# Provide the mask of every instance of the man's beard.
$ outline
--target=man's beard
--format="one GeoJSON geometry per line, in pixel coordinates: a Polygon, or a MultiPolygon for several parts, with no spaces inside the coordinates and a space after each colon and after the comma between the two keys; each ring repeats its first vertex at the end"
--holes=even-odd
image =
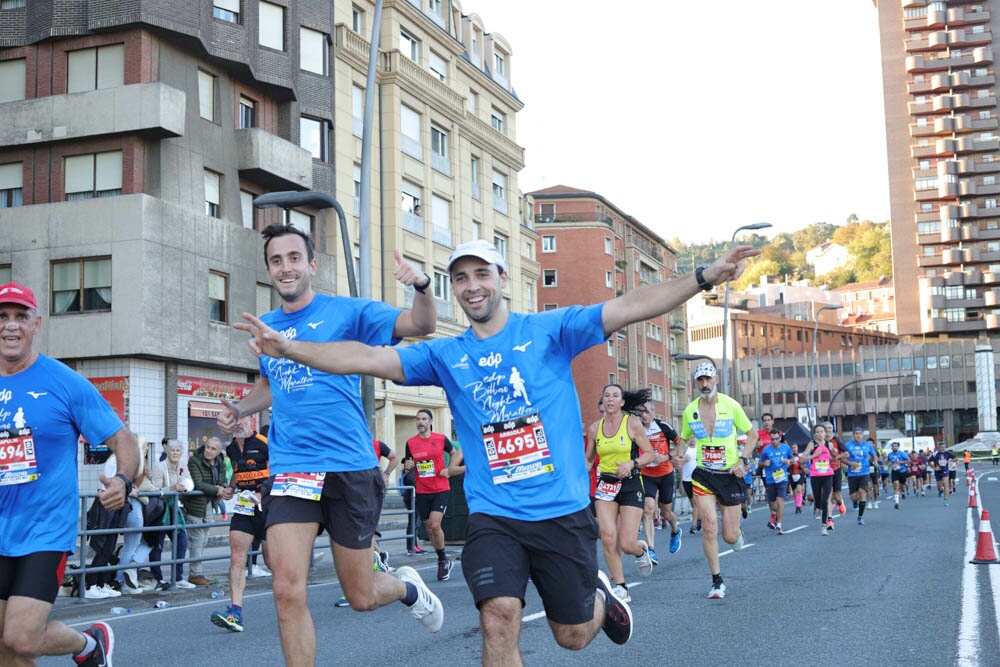
{"type": "Polygon", "coordinates": [[[706,394],[705,390],[701,390],[701,397],[709,400],[715,397],[717,393],[717,386],[713,385],[710,390],[706,394]]]}

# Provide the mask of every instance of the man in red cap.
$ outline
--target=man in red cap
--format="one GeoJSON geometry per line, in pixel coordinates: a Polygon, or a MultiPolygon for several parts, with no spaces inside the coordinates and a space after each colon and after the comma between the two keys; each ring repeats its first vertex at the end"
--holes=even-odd
{"type": "Polygon", "coordinates": [[[124,506],[138,468],[138,448],[135,439],[90,382],[60,362],[34,351],[32,345],[42,323],[33,291],[14,282],[0,285],[0,447],[6,455],[0,463],[0,665],[30,663],[42,655],[73,655],[78,665],[110,665],[115,637],[109,625],[97,622],[81,633],[48,618],[76,538],[78,515],[77,447],[81,433],[92,443],[106,443],[117,459],[117,473],[98,496],[103,507],[113,511],[124,506]]]}

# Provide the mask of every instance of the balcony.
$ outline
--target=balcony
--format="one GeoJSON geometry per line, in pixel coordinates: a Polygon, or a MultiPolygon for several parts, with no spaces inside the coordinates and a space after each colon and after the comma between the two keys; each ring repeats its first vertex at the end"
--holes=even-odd
{"type": "Polygon", "coordinates": [[[403,228],[408,231],[422,237],[425,236],[425,223],[423,217],[421,216],[405,210],[402,213],[403,228]]]}
{"type": "Polygon", "coordinates": [[[312,157],[309,151],[293,143],[259,128],[240,129],[234,132],[237,155],[237,167],[241,176],[273,190],[296,189],[310,189],[312,185],[312,157]]]}
{"type": "MultiPolygon", "coordinates": [[[[434,296],[434,302],[436,311],[437,319],[455,320],[454,310],[450,299],[446,300],[434,296]]],[[[407,309],[413,308],[412,307],[415,296],[415,292],[413,288],[404,288],[404,302],[403,307],[407,309]]]]}
{"type": "Polygon", "coordinates": [[[130,85],[85,92],[50,96],[5,103],[0,106],[3,110],[3,121],[0,125],[0,148],[54,142],[72,141],[117,134],[132,134],[154,140],[182,136],[185,132],[185,92],[157,82],[130,85]]]}

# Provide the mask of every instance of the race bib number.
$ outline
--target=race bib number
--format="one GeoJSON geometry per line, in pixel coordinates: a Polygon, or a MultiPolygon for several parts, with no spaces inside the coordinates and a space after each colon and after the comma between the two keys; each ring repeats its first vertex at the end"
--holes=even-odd
{"type": "Polygon", "coordinates": [[[702,456],[701,461],[703,467],[713,469],[724,469],[726,466],[726,455],[724,447],[714,447],[706,446],[702,448],[702,456]]]}
{"type": "Polygon", "coordinates": [[[602,479],[598,481],[595,492],[595,499],[609,501],[614,501],[622,485],[621,480],[613,481],[602,479]]]}
{"type": "Polygon", "coordinates": [[[287,496],[316,501],[320,500],[326,473],[289,473],[276,475],[271,494],[275,496],[287,496]]]}
{"type": "Polygon", "coordinates": [[[417,476],[421,478],[430,478],[435,476],[435,465],[433,460],[425,460],[416,462],[417,476]]]}
{"type": "Polygon", "coordinates": [[[554,472],[554,465],[551,458],[543,423],[538,413],[511,420],[481,426],[483,442],[494,484],[508,483],[554,472]]]}
{"type": "Polygon", "coordinates": [[[255,513],[257,501],[254,493],[250,491],[243,491],[236,498],[236,503],[234,509],[234,513],[252,517],[255,513]]]}
{"type": "Polygon", "coordinates": [[[794,483],[798,483],[802,477],[802,475],[800,474],[792,474],[791,477],[791,481],[794,483]]]}
{"type": "Polygon", "coordinates": [[[949,471],[953,470],[957,470],[957,462],[953,460],[949,459],[948,463],[948,467],[947,465],[949,471]]]}
{"type": "Polygon", "coordinates": [[[815,460],[815,466],[818,473],[823,473],[828,472],[830,468],[830,464],[829,460],[815,460]]]}
{"type": "Polygon", "coordinates": [[[772,478],[775,483],[779,483],[780,482],[785,481],[786,477],[785,470],[783,469],[778,469],[772,473],[772,478]]]}
{"type": "Polygon", "coordinates": [[[39,478],[39,474],[31,429],[27,428],[0,431],[0,485],[12,485],[33,482],[39,478]]]}

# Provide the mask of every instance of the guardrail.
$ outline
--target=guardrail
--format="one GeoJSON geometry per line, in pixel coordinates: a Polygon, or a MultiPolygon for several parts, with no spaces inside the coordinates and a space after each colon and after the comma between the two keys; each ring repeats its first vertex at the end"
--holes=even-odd
{"type": "MultiPolygon", "coordinates": [[[[126,527],[88,530],[85,518],[91,502],[97,502],[98,493],[94,492],[84,492],[79,495],[81,524],[77,534],[80,567],[67,567],[63,575],[77,576],[78,586],[77,597],[83,599],[87,588],[86,579],[88,574],[116,572],[137,567],[143,569],[153,565],[169,568],[169,575],[163,578],[173,587],[176,582],[176,570],[173,565],[230,559],[230,554],[211,556],[207,555],[197,558],[177,558],[177,541],[179,532],[188,528],[179,522],[176,511],[171,522],[158,526],[126,527]],[[133,565],[129,563],[103,566],[91,566],[87,564],[88,541],[90,537],[104,535],[121,535],[152,532],[165,532],[171,541],[170,558],[133,565]]],[[[416,539],[415,509],[405,509],[386,508],[384,500],[380,521],[387,516],[408,516],[407,525],[412,527],[413,532],[404,531],[404,535],[384,537],[379,541],[416,539]]],[[[166,490],[162,492],[141,492],[138,497],[175,498],[174,502],[179,506],[180,498],[206,495],[202,491],[180,492],[166,490]]],[[[407,491],[415,492],[414,486],[395,486],[386,488],[386,498],[391,494],[401,496],[407,491]]],[[[196,528],[206,530],[216,527],[228,527],[231,522],[227,520],[199,523],[196,528]]],[[[263,550],[258,549],[248,552],[249,557],[261,554],[263,550]]],[[[330,549],[328,543],[321,548],[330,549]]],[[[248,556],[248,571],[251,562],[248,556]]]]}

